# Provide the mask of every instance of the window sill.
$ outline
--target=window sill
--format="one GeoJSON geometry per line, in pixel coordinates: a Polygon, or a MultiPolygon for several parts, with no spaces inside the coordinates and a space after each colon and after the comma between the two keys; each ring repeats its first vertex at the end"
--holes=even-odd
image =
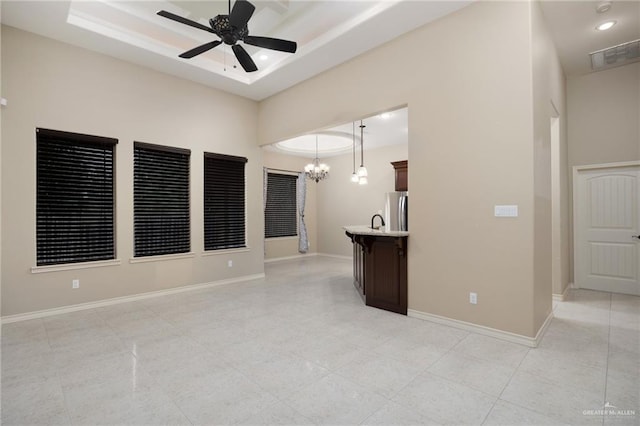
{"type": "Polygon", "coordinates": [[[202,251],[202,256],[224,255],[231,254],[247,252],[251,251],[250,247],[245,247],[241,248],[225,249],[216,250],[202,251]]]}
{"type": "Polygon", "coordinates": [[[194,252],[187,252],[189,253],[170,254],[153,256],[135,257],[130,259],[129,262],[130,264],[153,262],[172,260],[188,258],[192,258],[196,256],[194,252]]]}
{"type": "Polygon", "coordinates": [[[296,235],[295,236],[277,237],[273,237],[265,238],[265,241],[271,241],[290,240],[298,240],[300,236],[296,235]]]}
{"type": "Polygon", "coordinates": [[[31,268],[31,273],[35,274],[40,273],[57,272],[62,271],[95,268],[99,267],[116,266],[121,264],[121,259],[113,259],[109,260],[90,262],[75,263],[55,265],[45,266],[37,266],[31,268]]]}

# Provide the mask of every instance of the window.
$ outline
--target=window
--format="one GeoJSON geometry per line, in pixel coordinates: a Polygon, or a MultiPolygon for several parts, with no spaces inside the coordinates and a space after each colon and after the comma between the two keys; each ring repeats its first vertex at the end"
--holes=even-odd
{"type": "Polygon", "coordinates": [[[36,208],[36,223],[37,266],[106,260],[115,258],[114,230],[114,154],[116,139],[43,129],[36,129],[36,163],[37,177],[36,208]]]}
{"type": "Polygon", "coordinates": [[[284,174],[272,173],[267,173],[267,199],[265,211],[265,238],[296,236],[297,234],[296,212],[297,208],[296,203],[296,190],[297,176],[284,174]]]}
{"type": "Polygon", "coordinates": [[[183,253],[190,252],[190,203],[189,192],[190,150],[134,142],[134,256],[139,257],[183,253]]]}
{"type": "Polygon", "coordinates": [[[246,247],[245,226],[245,170],[246,158],[218,154],[204,153],[204,250],[214,250],[238,248],[246,247]]]}

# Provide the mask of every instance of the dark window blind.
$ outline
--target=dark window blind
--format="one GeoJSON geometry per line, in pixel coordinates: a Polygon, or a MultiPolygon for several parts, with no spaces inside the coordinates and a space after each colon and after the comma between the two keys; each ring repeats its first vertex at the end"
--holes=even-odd
{"type": "Polygon", "coordinates": [[[245,166],[247,158],[217,154],[205,153],[204,160],[204,242],[205,250],[216,250],[246,247],[245,224],[245,166]]]}
{"type": "Polygon", "coordinates": [[[44,129],[36,129],[37,158],[36,225],[37,265],[41,266],[115,259],[114,230],[114,151],[117,140],[108,138],[44,129]]]}
{"type": "Polygon", "coordinates": [[[134,145],[134,256],[139,257],[190,252],[190,207],[189,190],[190,150],[165,147],[137,142],[134,145]]]}
{"type": "Polygon", "coordinates": [[[297,236],[296,209],[297,211],[296,196],[296,188],[297,176],[284,174],[272,173],[267,173],[267,199],[265,213],[265,238],[293,236],[297,236]]]}

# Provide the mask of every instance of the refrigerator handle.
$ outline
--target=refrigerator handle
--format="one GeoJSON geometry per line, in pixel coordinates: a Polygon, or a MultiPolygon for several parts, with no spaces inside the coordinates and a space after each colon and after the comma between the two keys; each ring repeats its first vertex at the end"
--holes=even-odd
{"type": "Polygon", "coordinates": [[[399,200],[399,214],[400,230],[404,231],[408,231],[407,224],[407,196],[402,196],[399,200]]]}

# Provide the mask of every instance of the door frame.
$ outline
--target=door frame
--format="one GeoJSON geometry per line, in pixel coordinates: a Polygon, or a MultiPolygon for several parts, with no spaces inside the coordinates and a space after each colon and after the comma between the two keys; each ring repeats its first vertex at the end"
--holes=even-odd
{"type": "Polygon", "coordinates": [[[578,176],[580,172],[601,169],[611,169],[633,167],[640,167],[640,161],[626,161],[628,162],[607,163],[587,165],[573,166],[572,183],[572,207],[573,213],[572,217],[573,245],[573,274],[574,280],[572,287],[575,288],[581,288],[578,279],[578,266],[579,266],[577,257],[578,251],[578,231],[576,226],[577,222],[577,211],[576,206],[578,202],[577,198],[578,188],[578,176]]]}
{"type": "MultiPolygon", "coordinates": [[[[570,253],[563,253],[562,246],[563,232],[562,223],[562,198],[563,194],[562,183],[563,171],[566,170],[562,165],[562,126],[560,113],[551,99],[550,102],[551,111],[549,124],[551,167],[551,227],[552,231],[551,238],[551,284],[552,299],[563,299],[563,272],[562,268],[563,264],[563,255],[568,256],[570,253]]],[[[566,186],[564,193],[569,189],[566,186]]]]}

